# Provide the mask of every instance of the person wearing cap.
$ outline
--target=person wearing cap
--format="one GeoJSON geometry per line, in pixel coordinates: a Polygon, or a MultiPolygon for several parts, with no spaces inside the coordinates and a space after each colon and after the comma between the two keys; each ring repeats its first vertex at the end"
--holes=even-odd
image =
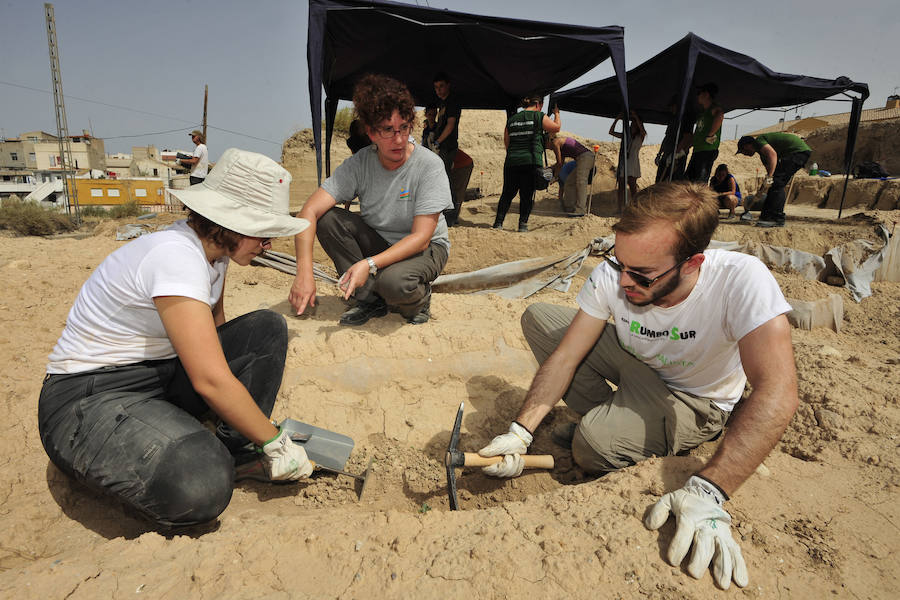
{"type": "Polygon", "coordinates": [[[165,529],[213,521],[227,506],[232,496],[235,460],[259,459],[272,481],[296,480],[308,476],[313,468],[303,448],[269,421],[284,370],[288,335],[284,316],[263,309],[226,321],[222,292],[229,262],[245,265],[269,248],[273,237],[294,235],[309,226],[306,221],[288,216],[290,174],[267,156],[228,148],[204,183],[172,192],[188,209],[188,217],[165,230],[136,238],[109,255],[85,282],[70,311],[62,334],[51,353],[38,405],[38,423],[42,444],[54,465],[93,490],[113,496],[165,529]],[[200,421],[209,412],[217,422],[214,433],[200,421]]]}
{"type": "Polygon", "coordinates": [[[523,472],[524,458],[542,420],[562,399],[578,421],[556,425],[549,438],[571,449],[572,460],[587,473],[599,475],[623,469],[654,456],[678,455],[722,435],[726,421],[729,425],[714,453],[680,488],[664,494],[644,518],[647,528],[659,529],[673,513],[676,532],[664,555],[677,567],[692,548],[686,571],[698,579],[712,566],[714,581],[723,588],[748,585],[748,575],[741,551],[730,530],[731,519],[724,504],[761,463],[782,436],[799,403],[790,328],[786,315],[791,309],[772,274],[758,258],[737,252],[707,248],[719,221],[718,199],[705,184],[659,183],[640,191],[614,226],[615,245],[608,247],[576,298],[578,308],[540,303],[529,306],[521,317],[522,332],[540,366],[510,428],[478,451],[481,456],[503,456],[502,462],[484,468],[485,475],[514,478],[523,472]]]}
{"type": "Polygon", "coordinates": [[[193,130],[190,134],[192,142],[196,145],[191,158],[182,158],[178,161],[183,165],[190,166],[191,170],[189,178],[190,185],[195,185],[202,182],[208,176],[208,167],[209,163],[208,156],[208,151],[203,133],[199,130],[193,130]]]}
{"type": "Polygon", "coordinates": [[[811,149],[802,138],[793,134],[781,132],[773,132],[754,136],[743,135],[738,142],[738,153],[749,157],[758,152],[766,171],[765,185],[756,195],[765,199],[756,227],[783,227],[785,223],[784,207],[786,202],[786,187],[796,172],[805,166],[811,154],[811,149]]]}
{"type": "Polygon", "coordinates": [[[355,86],[353,96],[355,110],[373,144],[345,160],[307,200],[299,215],[312,225],[295,237],[297,273],[289,293],[289,301],[298,315],[316,304],[317,289],[313,273],[313,242],[317,239],[340,275],[339,287],[345,300],[355,299],[355,304],[340,316],[341,325],[362,325],[372,318],[385,316],[392,309],[412,324],[423,324],[430,318],[431,282],[437,278],[447,261],[450,245],[446,220],[442,212],[453,207],[448,179],[441,159],[434,153],[409,139],[415,120],[415,104],[409,90],[401,82],[385,76],[369,74],[362,77],[355,86]],[[359,196],[359,212],[352,212],[335,206],[359,196]]]}
{"type": "Polygon", "coordinates": [[[686,178],[691,181],[705,184],[710,178],[712,167],[718,155],[724,117],[724,113],[721,107],[713,102],[718,90],[718,86],[711,82],[699,86],[696,98],[700,109],[694,129],[693,136],[693,149],[686,171],[686,178]]]}

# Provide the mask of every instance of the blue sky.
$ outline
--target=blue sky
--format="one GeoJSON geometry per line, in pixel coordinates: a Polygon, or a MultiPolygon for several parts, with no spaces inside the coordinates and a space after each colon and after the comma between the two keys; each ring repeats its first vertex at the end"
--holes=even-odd
{"type": "MultiPolygon", "coordinates": [[[[107,152],[129,152],[132,145],[153,144],[161,148],[192,148],[187,132],[201,121],[204,83],[209,86],[210,153],[215,160],[226,147],[237,146],[279,158],[281,142],[297,129],[310,126],[306,60],[307,2],[280,0],[233,1],[221,0],[137,1],[58,0],[54,3],[69,130],[74,134],[85,128],[106,139],[107,152]]],[[[900,93],[900,64],[895,55],[900,34],[900,12],[896,0],[868,0],[838,3],[804,0],[754,0],[741,3],[686,0],[603,3],[593,0],[558,0],[554,2],[527,0],[429,0],[428,6],[481,14],[597,26],[624,25],[627,68],[636,66],[692,31],[712,42],[752,56],[774,70],[830,78],[843,75],[870,85],[871,96],[865,108],[882,107],[889,94],[900,93]]],[[[0,0],[0,134],[10,137],[36,129],[56,132],[42,1],[0,0]]],[[[609,120],[563,113],[564,128],[595,139],[608,139],[609,120]]],[[[724,132],[728,138],[777,122],[778,113],[758,113],[726,122],[724,132]]],[[[822,102],[802,108],[801,117],[846,111],[846,103],[822,102]]],[[[566,87],[591,82],[613,74],[607,62],[566,87]]],[[[649,142],[659,142],[662,128],[651,127],[649,142]]]]}

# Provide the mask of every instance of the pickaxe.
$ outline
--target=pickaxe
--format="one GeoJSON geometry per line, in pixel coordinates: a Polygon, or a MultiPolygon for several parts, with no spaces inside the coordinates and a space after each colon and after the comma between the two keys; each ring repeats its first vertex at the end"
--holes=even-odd
{"type": "MultiPolygon", "coordinates": [[[[459,407],[445,458],[445,463],[447,476],[449,501],[451,510],[458,510],[455,469],[463,467],[483,467],[498,463],[503,460],[503,456],[483,457],[476,453],[460,452],[457,448],[460,435],[461,424],[465,403],[461,403],[459,407]]],[[[552,455],[523,455],[525,468],[535,468],[552,469],[554,465],[554,459],[552,455]]]]}

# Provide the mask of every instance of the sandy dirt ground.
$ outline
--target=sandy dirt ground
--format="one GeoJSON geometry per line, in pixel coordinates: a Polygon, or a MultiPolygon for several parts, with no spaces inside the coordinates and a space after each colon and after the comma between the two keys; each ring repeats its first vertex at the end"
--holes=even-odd
{"type": "MultiPolygon", "coordinates": [[[[351,479],[322,474],[294,486],[239,482],[230,505],[214,524],[175,533],[157,532],[115,502],[93,495],[48,463],[36,426],[37,401],[46,360],[81,284],[105,256],[123,243],[114,240],[116,222],[106,222],[89,231],[51,238],[0,237],[0,342],[4,420],[0,457],[0,598],[508,598],[530,596],[545,598],[895,598],[900,574],[900,452],[900,283],[874,283],[872,296],[856,304],[845,290],[777,271],[775,276],[788,297],[809,301],[840,293],[845,307],[843,330],[792,331],[802,403],[782,441],[727,505],[751,575],[747,589],[717,590],[709,573],[697,581],[662,559],[675,528],[671,520],[658,532],[646,531],[640,519],[660,494],[677,488],[716,448],[712,441],[683,456],[657,458],[601,478],[587,477],[549,436],[554,425],[575,420],[562,403],[553,410],[537,433],[531,452],[553,454],[557,468],[498,482],[473,469],[458,472],[460,512],[449,512],[443,457],[458,404],[466,402],[460,449],[475,451],[509,425],[537,368],[518,326],[525,306],[537,300],[570,305],[596,259],[590,258],[568,293],[546,290],[526,300],[507,300],[491,295],[434,294],[431,322],[413,327],[394,314],[355,329],[336,325],[344,306],[335,288],[322,283],[318,308],[308,316],[292,317],[286,297],[292,277],[268,268],[231,266],[224,296],[229,318],[263,307],[285,314],[291,335],[286,372],[273,417],[292,417],[352,436],[356,445],[346,469],[359,472],[373,456],[375,477],[360,501],[351,479]]],[[[597,236],[611,234],[611,205],[598,195],[596,214],[580,219],[559,217],[555,186],[540,194],[529,234],[491,230],[500,182],[499,133],[487,117],[480,134],[471,133],[478,120],[464,112],[462,144],[477,160],[472,185],[489,193],[464,205],[460,227],[451,229],[452,253],[446,272],[461,272],[519,258],[575,252],[597,236]]],[[[764,241],[817,253],[857,238],[875,241],[874,224],[900,220],[899,211],[860,213],[837,221],[829,211],[791,206],[785,229],[759,230],[742,224],[722,224],[715,239],[764,241]]],[[[285,148],[285,165],[295,173],[297,206],[315,185],[310,150],[295,138],[285,148]]],[[[275,249],[292,253],[290,240],[278,240],[275,249]]]]}

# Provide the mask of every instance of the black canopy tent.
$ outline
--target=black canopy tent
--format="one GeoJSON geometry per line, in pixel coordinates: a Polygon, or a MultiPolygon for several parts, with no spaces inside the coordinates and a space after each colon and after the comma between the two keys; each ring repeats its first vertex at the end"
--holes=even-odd
{"type": "Polygon", "coordinates": [[[351,100],[353,86],[362,75],[371,72],[387,75],[404,82],[420,104],[433,97],[432,77],[441,70],[448,74],[454,95],[464,108],[499,109],[514,111],[518,100],[530,93],[547,94],[565,85],[607,59],[611,59],[618,83],[618,105],[628,107],[625,77],[623,28],[616,26],[598,28],[483,16],[415,6],[389,1],[333,0],[309,0],[308,46],[309,91],[319,180],[322,172],[321,135],[323,86],[325,91],[326,174],[330,174],[330,146],[338,100],[351,100]]]}
{"type": "MultiPolygon", "coordinates": [[[[673,95],[678,97],[678,120],[680,124],[686,103],[693,100],[692,88],[707,82],[715,82],[720,88],[715,100],[726,113],[735,109],[760,109],[805,104],[850,91],[858,93],[862,97],[853,99],[845,162],[845,173],[850,170],[860,111],[869,94],[868,85],[842,77],[833,80],[774,72],[751,57],[711,43],[689,32],[684,38],[628,72],[627,81],[631,106],[645,122],[666,124],[671,116],[666,106],[673,95]]],[[[551,94],[550,104],[569,111],[612,118],[621,113],[621,105],[616,92],[618,80],[611,78],[551,94]]]]}

